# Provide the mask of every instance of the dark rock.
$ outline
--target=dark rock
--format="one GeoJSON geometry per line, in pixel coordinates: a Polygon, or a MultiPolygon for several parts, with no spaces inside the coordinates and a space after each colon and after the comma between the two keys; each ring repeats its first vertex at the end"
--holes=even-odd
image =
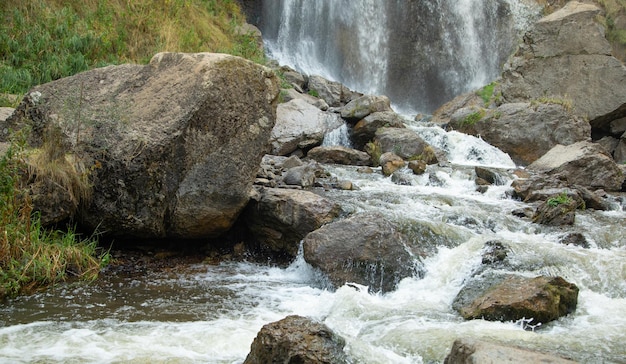
{"type": "Polygon", "coordinates": [[[371,166],[372,162],[371,157],[367,153],[354,149],[341,146],[321,146],[311,149],[306,156],[320,163],[330,163],[346,165],[365,166],[371,166]]]}
{"type": "Polygon", "coordinates": [[[427,163],[425,161],[421,160],[412,160],[408,162],[408,168],[412,170],[414,174],[419,175],[420,175],[426,172],[427,167],[427,163]]]}
{"type": "Polygon", "coordinates": [[[369,286],[371,291],[387,292],[393,290],[401,279],[418,274],[415,257],[420,255],[419,248],[414,246],[407,236],[400,232],[397,226],[378,213],[365,213],[352,216],[346,219],[334,222],[324,226],[308,234],[303,241],[304,257],[306,261],[326,274],[334,286],[338,287],[348,282],[352,282],[369,286]]]}
{"type": "Polygon", "coordinates": [[[243,214],[244,220],[252,234],[254,240],[258,245],[257,250],[268,255],[285,261],[289,261],[295,258],[298,251],[300,241],[309,233],[330,222],[338,216],[341,210],[338,204],[309,191],[270,188],[260,189],[258,195],[252,199],[243,214]]]}
{"type": "Polygon", "coordinates": [[[374,112],[357,122],[351,130],[351,139],[357,149],[363,149],[367,143],[374,139],[376,131],[380,128],[385,127],[405,128],[404,122],[402,117],[396,113],[391,111],[385,112],[374,112]]]}
{"type": "Polygon", "coordinates": [[[577,193],[568,194],[566,193],[562,193],[557,195],[553,195],[538,206],[532,218],[533,222],[545,225],[554,226],[573,225],[575,221],[575,211],[579,208],[584,207],[584,202],[577,193]]]}
{"type": "Polygon", "coordinates": [[[560,243],[566,245],[572,245],[579,246],[585,248],[590,248],[590,245],[583,234],[579,233],[568,233],[559,240],[560,243]]]}
{"type": "Polygon", "coordinates": [[[245,359],[244,364],[290,363],[295,364],[340,364],[348,362],[343,350],[346,341],[336,334],[324,324],[299,316],[289,316],[282,320],[265,325],[257,335],[252,344],[250,352],[245,359]]]}
{"type": "Polygon", "coordinates": [[[453,308],[457,311],[466,319],[483,319],[493,321],[511,321],[528,320],[528,324],[534,326],[547,323],[573,312],[576,308],[579,288],[560,277],[551,277],[541,276],[534,278],[529,278],[513,275],[484,274],[471,279],[459,293],[453,303],[453,308]]]}

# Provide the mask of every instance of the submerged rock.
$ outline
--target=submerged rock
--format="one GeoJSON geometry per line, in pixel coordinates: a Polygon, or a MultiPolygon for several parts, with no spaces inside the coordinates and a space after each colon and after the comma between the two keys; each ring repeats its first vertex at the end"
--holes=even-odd
{"type": "Polygon", "coordinates": [[[251,346],[250,352],[245,359],[244,364],[290,363],[306,364],[340,364],[348,362],[343,350],[346,341],[323,324],[304,317],[292,315],[276,322],[265,325],[258,333],[251,346]]]}

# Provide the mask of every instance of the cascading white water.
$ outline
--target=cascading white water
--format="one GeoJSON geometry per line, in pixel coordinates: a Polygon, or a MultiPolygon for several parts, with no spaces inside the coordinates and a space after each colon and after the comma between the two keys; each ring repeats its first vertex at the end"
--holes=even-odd
{"type": "Polygon", "coordinates": [[[344,84],[363,93],[390,96],[396,108],[406,113],[429,112],[460,93],[483,86],[498,76],[502,64],[514,49],[521,31],[529,24],[528,19],[537,15],[537,8],[522,0],[461,0],[397,1],[375,0],[346,1],[324,0],[309,1],[299,0],[274,0],[264,2],[261,26],[270,56],[307,74],[317,74],[344,84]]]}

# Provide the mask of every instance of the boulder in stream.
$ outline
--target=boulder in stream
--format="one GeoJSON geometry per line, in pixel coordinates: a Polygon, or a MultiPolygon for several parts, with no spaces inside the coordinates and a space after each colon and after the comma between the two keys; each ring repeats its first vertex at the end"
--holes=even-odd
{"type": "Polygon", "coordinates": [[[623,173],[611,157],[604,148],[597,144],[589,142],[579,142],[568,146],[558,145],[553,148],[547,153],[539,159],[528,166],[529,170],[557,176],[562,179],[573,185],[579,185],[587,188],[596,189],[600,188],[609,191],[620,191],[625,178],[623,173]]]}
{"type": "Polygon", "coordinates": [[[560,277],[539,276],[534,278],[530,278],[509,274],[486,273],[482,275],[473,277],[461,290],[453,302],[453,307],[464,319],[483,319],[493,321],[517,321],[524,320],[524,324],[532,327],[550,322],[571,313],[576,309],[578,297],[578,287],[560,277]]]}
{"type": "Polygon", "coordinates": [[[342,146],[320,146],[312,149],[307,153],[307,157],[321,163],[329,163],[360,166],[371,166],[372,162],[371,157],[365,152],[342,146]]]}
{"type": "Polygon", "coordinates": [[[304,364],[338,364],[349,363],[343,350],[346,341],[336,334],[324,324],[304,317],[292,315],[281,320],[265,325],[259,332],[251,345],[250,351],[243,364],[293,363],[304,364]]]}
{"type": "Polygon", "coordinates": [[[351,282],[369,286],[370,290],[376,292],[387,292],[393,290],[401,279],[423,273],[417,265],[416,256],[420,256],[418,250],[405,234],[394,224],[378,213],[362,213],[328,224],[308,234],[303,240],[304,256],[306,261],[326,274],[333,285],[338,287],[351,282]]]}
{"type": "Polygon", "coordinates": [[[557,364],[575,364],[576,362],[571,360],[548,354],[512,346],[493,343],[485,341],[468,338],[456,339],[452,347],[451,351],[445,359],[443,364],[461,364],[484,363],[534,363],[557,364]]]}
{"type": "Polygon", "coordinates": [[[244,220],[253,236],[253,240],[258,244],[257,250],[280,261],[290,261],[295,258],[299,248],[300,242],[307,234],[332,221],[338,216],[341,211],[339,205],[310,191],[272,188],[261,188],[256,196],[252,198],[243,215],[244,220]]]}

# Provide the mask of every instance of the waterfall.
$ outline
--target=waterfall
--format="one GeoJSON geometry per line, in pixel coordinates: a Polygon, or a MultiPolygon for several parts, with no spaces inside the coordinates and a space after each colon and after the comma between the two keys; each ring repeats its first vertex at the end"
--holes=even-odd
{"type": "Polygon", "coordinates": [[[419,1],[397,0],[393,1],[379,0],[344,1],[328,0],[274,0],[264,2],[261,26],[269,55],[283,64],[289,65],[307,74],[315,74],[343,83],[349,87],[367,94],[383,94],[389,96],[397,109],[407,113],[430,112],[459,94],[483,86],[498,77],[502,65],[514,49],[520,34],[530,23],[528,19],[537,15],[537,9],[522,0],[437,0],[419,1]]]}

